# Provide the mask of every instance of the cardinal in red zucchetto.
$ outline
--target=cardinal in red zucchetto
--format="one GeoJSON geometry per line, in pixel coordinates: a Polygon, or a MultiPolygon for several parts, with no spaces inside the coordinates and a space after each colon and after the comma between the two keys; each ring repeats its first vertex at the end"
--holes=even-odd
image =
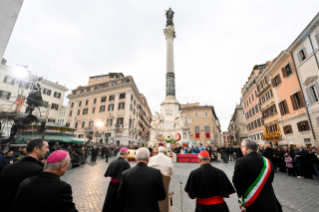
{"type": "Polygon", "coordinates": [[[210,157],[209,153],[205,149],[199,153],[198,158],[199,163],[200,167],[192,171],[189,176],[186,184],[185,189],[191,199],[196,199],[196,207],[195,212],[211,212],[215,211],[222,212],[228,212],[229,210],[227,205],[224,200],[224,198],[229,198],[229,194],[230,195],[236,192],[233,187],[225,173],[221,170],[215,167],[210,164],[210,157]]]}

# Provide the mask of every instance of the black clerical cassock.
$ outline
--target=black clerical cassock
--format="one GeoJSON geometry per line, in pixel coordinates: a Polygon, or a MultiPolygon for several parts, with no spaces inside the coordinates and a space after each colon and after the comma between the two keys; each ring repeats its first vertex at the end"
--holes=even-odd
{"type": "MultiPolygon", "coordinates": [[[[192,199],[196,198],[196,212],[212,212],[216,211],[221,212],[229,212],[227,205],[224,201],[224,198],[229,198],[229,195],[235,193],[235,191],[233,187],[225,173],[221,170],[212,166],[210,163],[204,163],[198,168],[192,171],[189,176],[185,188],[185,190],[192,199]]],[[[210,156],[208,152],[204,150],[200,154],[201,156],[210,158],[210,156]]]]}
{"type": "MultiPolygon", "coordinates": [[[[107,193],[102,212],[122,212],[123,210],[122,206],[121,205],[117,200],[118,192],[119,185],[121,181],[122,172],[126,170],[131,168],[129,163],[122,157],[118,157],[117,159],[111,162],[105,174],[105,177],[111,177],[111,181],[109,185],[107,193]]],[[[128,150],[125,147],[126,151],[128,150]]],[[[121,152],[123,148],[122,147],[121,152]]]]}

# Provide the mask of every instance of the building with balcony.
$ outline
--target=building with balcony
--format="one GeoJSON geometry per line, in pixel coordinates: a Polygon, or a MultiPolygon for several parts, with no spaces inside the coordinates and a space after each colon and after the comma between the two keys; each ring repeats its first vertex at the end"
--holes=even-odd
{"type": "Polygon", "coordinates": [[[300,115],[299,111],[303,111],[302,114],[306,113],[307,108],[310,119],[306,120],[308,115],[306,115],[302,118],[303,122],[296,122],[299,123],[297,127],[293,127],[293,134],[300,131],[303,136],[299,137],[299,142],[308,146],[315,145],[319,145],[319,78],[318,80],[319,72],[319,13],[314,18],[306,27],[295,40],[288,48],[285,54],[289,54],[292,56],[291,61],[292,68],[296,68],[296,74],[298,77],[302,91],[298,94],[304,96],[306,108],[301,107],[301,110],[297,105],[298,110],[293,110],[300,115]]]}
{"type": "Polygon", "coordinates": [[[99,141],[108,144],[124,144],[122,145],[132,144],[141,145],[149,139],[149,135],[151,118],[151,112],[144,94],[140,94],[132,76],[125,76],[121,73],[110,73],[105,75],[91,76],[87,85],[76,87],[68,97],[69,103],[66,123],[71,127],[76,129],[75,134],[80,138],[86,139],[87,134],[94,131],[94,141],[99,141]]]}
{"type": "Polygon", "coordinates": [[[231,134],[227,131],[223,132],[222,133],[222,145],[228,146],[233,145],[231,142],[230,135],[231,134]]]}
{"type": "MultiPolygon", "coordinates": [[[[0,112],[10,112],[14,111],[18,109],[24,113],[26,109],[25,99],[28,95],[31,90],[31,85],[36,81],[38,77],[34,75],[32,75],[30,71],[25,70],[26,73],[25,78],[16,73],[16,69],[7,65],[4,63],[0,65],[0,112]],[[17,104],[18,99],[22,100],[21,107],[17,108],[17,104]]],[[[48,115],[48,122],[52,123],[56,123],[59,118],[59,109],[63,107],[63,103],[65,94],[68,90],[65,86],[59,85],[58,82],[55,83],[45,79],[42,79],[42,96],[44,105],[36,109],[33,114],[37,116],[46,118],[48,115]]],[[[10,132],[11,125],[5,126],[3,135],[8,136],[10,132]]]]}
{"type": "Polygon", "coordinates": [[[233,114],[230,121],[228,128],[228,130],[230,134],[230,143],[233,145],[240,145],[242,141],[248,137],[247,132],[245,116],[244,115],[243,108],[242,104],[237,105],[237,103],[233,114]]]}
{"type": "Polygon", "coordinates": [[[216,114],[213,106],[205,105],[207,106],[201,106],[199,103],[181,104],[182,114],[186,115],[188,119],[188,123],[190,130],[190,141],[195,141],[198,146],[200,143],[205,144],[214,144],[218,145],[221,141],[221,135],[220,137],[221,129],[220,124],[218,118],[216,114]]]}
{"type": "Polygon", "coordinates": [[[242,106],[243,106],[246,123],[247,130],[248,134],[247,136],[251,139],[256,141],[257,143],[262,144],[264,143],[262,135],[263,135],[264,129],[264,124],[262,116],[259,98],[257,94],[257,89],[256,78],[259,73],[268,65],[266,64],[262,64],[260,65],[255,65],[248,80],[243,87],[241,91],[242,95],[242,106]]]}

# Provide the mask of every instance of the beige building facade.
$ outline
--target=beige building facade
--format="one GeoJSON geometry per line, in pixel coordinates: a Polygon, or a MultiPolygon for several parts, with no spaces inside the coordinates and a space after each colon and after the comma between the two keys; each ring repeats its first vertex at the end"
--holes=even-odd
{"type": "Polygon", "coordinates": [[[244,115],[243,108],[242,104],[236,105],[235,110],[230,121],[228,128],[229,134],[230,132],[230,137],[231,141],[230,141],[232,145],[240,145],[241,142],[248,137],[247,132],[246,121],[244,115]]]}
{"type": "Polygon", "coordinates": [[[144,95],[140,94],[134,81],[132,76],[125,76],[121,73],[111,73],[104,75],[90,77],[87,86],[80,86],[72,91],[72,93],[68,96],[69,102],[67,117],[67,124],[76,129],[75,133],[80,138],[86,139],[88,133],[94,130],[94,141],[98,141],[110,144],[121,144],[125,145],[129,144],[142,145],[149,139],[149,134],[151,118],[151,112],[144,95]]]}
{"type": "Polygon", "coordinates": [[[204,144],[214,144],[218,145],[221,141],[221,129],[219,121],[217,117],[213,106],[202,106],[198,103],[194,103],[188,104],[189,103],[181,105],[182,114],[185,114],[188,119],[188,123],[190,130],[190,141],[195,141],[197,145],[201,143],[204,144]]]}
{"type": "Polygon", "coordinates": [[[230,134],[227,130],[226,132],[222,132],[222,145],[228,146],[233,144],[231,144],[230,134]]]}

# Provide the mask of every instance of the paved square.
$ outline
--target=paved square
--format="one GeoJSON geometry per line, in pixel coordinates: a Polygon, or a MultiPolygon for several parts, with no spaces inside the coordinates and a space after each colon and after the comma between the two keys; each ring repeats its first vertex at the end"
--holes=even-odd
{"type": "MultiPolygon", "coordinates": [[[[68,171],[62,179],[72,185],[73,191],[74,201],[78,210],[81,212],[100,212],[102,209],[107,189],[110,179],[103,177],[108,165],[104,160],[97,159],[97,163],[89,163],[68,171]]],[[[310,212],[319,211],[319,180],[299,179],[290,177],[285,173],[276,172],[273,186],[278,199],[282,205],[285,212],[293,212],[297,211],[304,212],[310,212]]],[[[197,163],[174,163],[175,173],[172,178],[169,190],[174,191],[173,205],[173,212],[181,212],[180,182],[182,182],[182,190],[183,190],[188,176],[190,172],[199,166],[197,163]]],[[[227,164],[219,162],[212,162],[212,165],[223,170],[231,181],[234,167],[234,162],[230,162],[227,164]]],[[[195,201],[188,198],[187,194],[183,191],[183,212],[192,212],[195,208],[195,201]]],[[[226,201],[231,212],[239,212],[236,194],[234,194],[226,201]]],[[[135,166],[136,162],[130,162],[131,166],[135,166]]],[[[109,162],[115,159],[115,157],[109,158],[109,162]]]]}

